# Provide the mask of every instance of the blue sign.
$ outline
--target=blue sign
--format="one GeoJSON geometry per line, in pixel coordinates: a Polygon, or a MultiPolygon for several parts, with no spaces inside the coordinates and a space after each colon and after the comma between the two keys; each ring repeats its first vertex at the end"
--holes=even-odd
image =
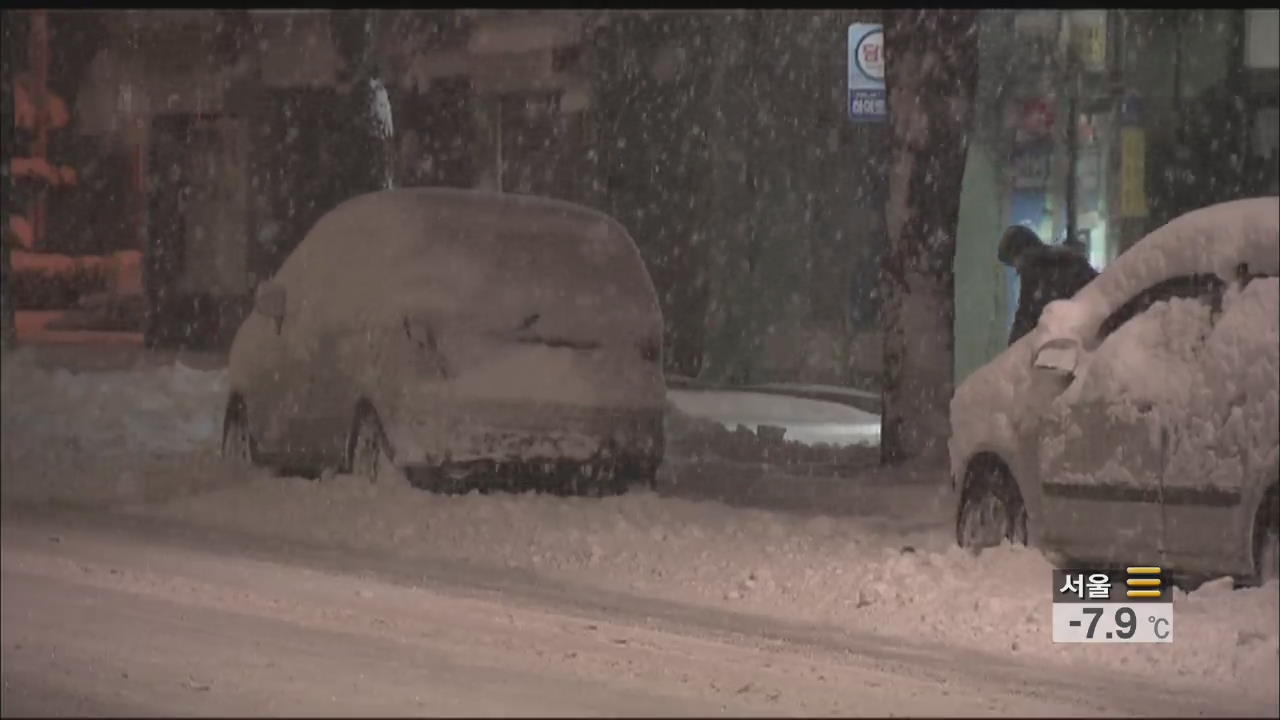
{"type": "Polygon", "coordinates": [[[850,118],[856,122],[884,122],[887,118],[887,98],[885,84],[884,34],[881,24],[853,23],[848,28],[848,97],[850,118]]]}

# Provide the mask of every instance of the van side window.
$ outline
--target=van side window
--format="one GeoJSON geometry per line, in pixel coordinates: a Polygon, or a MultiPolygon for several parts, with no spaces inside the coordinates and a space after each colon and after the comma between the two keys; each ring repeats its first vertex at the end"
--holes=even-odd
{"type": "Polygon", "coordinates": [[[1199,299],[1212,307],[1215,314],[1220,311],[1225,284],[1217,275],[1209,273],[1201,273],[1170,278],[1149,287],[1136,295],[1115,311],[1100,325],[1098,333],[1099,341],[1103,340],[1128,321],[1144,312],[1156,303],[1174,298],[1199,299]]]}

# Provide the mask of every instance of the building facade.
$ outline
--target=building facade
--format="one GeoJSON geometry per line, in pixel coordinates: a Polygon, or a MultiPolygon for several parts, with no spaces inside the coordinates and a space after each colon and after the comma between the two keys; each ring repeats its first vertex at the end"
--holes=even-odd
{"type": "MultiPolygon", "coordinates": [[[[633,233],[654,279],[665,312],[668,371],[718,381],[757,382],[784,378],[843,383],[853,370],[874,377],[880,357],[874,334],[876,266],[882,234],[881,214],[858,171],[858,153],[878,140],[846,122],[843,80],[847,13],[510,11],[376,12],[378,64],[389,91],[394,116],[398,183],[484,188],[552,196],[590,205],[616,216],[633,233]]],[[[343,183],[353,159],[344,157],[346,56],[335,14],[328,11],[160,12],[104,14],[105,36],[77,90],[78,130],[129,159],[136,175],[145,179],[135,233],[148,258],[149,336],[157,343],[226,342],[246,310],[252,287],[277,267],[319,215],[356,191],[343,183]]]]}
{"type": "MultiPolygon", "coordinates": [[[[399,184],[484,188],[552,196],[592,206],[617,217],[636,239],[664,306],[668,372],[714,382],[792,381],[866,384],[880,375],[877,290],[883,227],[885,125],[851,123],[847,113],[847,27],[879,18],[868,11],[375,11],[372,44],[394,115],[395,174],[399,184]]],[[[345,11],[216,11],[48,12],[54,73],[70,110],[65,156],[78,158],[80,187],[66,191],[92,206],[46,210],[50,251],[144,250],[149,342],[225,346],[249,306],[254,286],[274,271],[320,215],[364,188],[352,180],[363,159],[351,149],[354,31],[345,11]],[[96,218],[93,230],[55,227],[58,216],[96,218]],[[76,41],[63,29],[80,24],[76,41]]],[[[1027,223],[1049,241],[1078,238],[1099,268],[1151,229],[1183,212],[1218,200],[1276,192],[1276,11],[1230,10],[981,11],[978,98],[962,196],[956,267],[956,371],[958,380],[1004,348],[1017,278],[995,261],[995,245],[1004,226],[1027,223]]]]}

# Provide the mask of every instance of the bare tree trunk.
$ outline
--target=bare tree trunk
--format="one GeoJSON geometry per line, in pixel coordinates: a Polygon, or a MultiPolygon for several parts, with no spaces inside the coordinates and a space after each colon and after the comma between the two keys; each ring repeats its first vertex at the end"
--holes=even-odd
{"type": "Polygon", "coordinates": [[[347,93],[346,113],[349,119],[349,133],[341,141],[350,143],[348,150],[352,186],[348,195],[395,187],[395,151],[391,104],[377,56],[378,34],[378,10],[336,10],[331,13],[332,24],[339,51],[344,61],[341,82],[347,93]]]}
{"type": "Polygon", "coordinates": [[[885,370],[881,448],[881,462],[890,463],[910,458],[945,454],[949,428],[949,402],[953,388],[954,261],[960,197],[977,75],[977,18],[975,10],[908,10],[887,11],[885,33],[887,81],[891,131],[888,199],[886,209],[887,245],[882,272],[885,370]]]}

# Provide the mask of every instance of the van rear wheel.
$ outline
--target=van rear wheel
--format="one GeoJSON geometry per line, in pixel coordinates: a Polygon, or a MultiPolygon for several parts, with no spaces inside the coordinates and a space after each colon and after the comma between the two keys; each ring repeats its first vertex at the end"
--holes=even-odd
{"type": "Polygon", "coordinates": [[[404,473],[394,465],[394,457],[377,414],[371,407],[363,406],[357,410],[348,444],[348,467],[351,473],[372,483],[393,485],[406,479],[404,473]]]}
{"type": "Polygon", "coordinates": [[[224,416],[224,427],[221,446],[221,455],[223,459],[238,469],[247,469],[256,464],[256,446],[250,431],[244,402],[238,397],[233,397],[228,402],[224,416]]]}

